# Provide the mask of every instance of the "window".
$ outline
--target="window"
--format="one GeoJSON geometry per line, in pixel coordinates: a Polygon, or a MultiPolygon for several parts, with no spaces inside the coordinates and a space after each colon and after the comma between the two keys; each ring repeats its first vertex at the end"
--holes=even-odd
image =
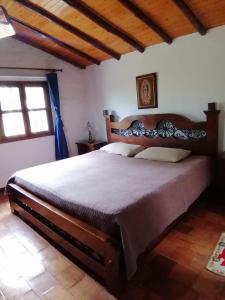
{"type": "Polygon", "coordinates": [[[52,119],[47,90],[47,82],[1,82],[0,85],[0,143],[18,140],[27,139],[48,135],[52,134],[52,119]]]}

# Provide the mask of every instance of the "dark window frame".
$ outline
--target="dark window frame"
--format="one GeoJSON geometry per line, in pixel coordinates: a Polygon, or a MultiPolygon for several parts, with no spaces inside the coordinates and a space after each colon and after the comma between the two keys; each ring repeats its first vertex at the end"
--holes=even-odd
{"type": "Polygon", "coordinates": [[[50,136],[54,134],[53,127],[52,113],[51,108],[50,101],[48,93],[48,87],[47,82],[43,81],[0,81],[0,87],[18,87],[20,96],[21,104],[21,110],[2,111],[0,106],[0,144],[6,143],[37,138],[41,137],[50,136]],[[23,117],[25,130],[25,134],[21,135],[17,135],[8,137],[4,135],[4,129],[2,115],[6,113],[11,113],[14,112],[21,112],[23,117]],[[43,87],[44,92],[45,104],[45,108],[32,109],[28,109],[26,105],[26,98],[25,87],[31,87],[43,87]],[[41,132],[33,133],[31,131],[29,118],[28,111],[40,111],[42,110],[46,111],[49,130],[41,132]]]}

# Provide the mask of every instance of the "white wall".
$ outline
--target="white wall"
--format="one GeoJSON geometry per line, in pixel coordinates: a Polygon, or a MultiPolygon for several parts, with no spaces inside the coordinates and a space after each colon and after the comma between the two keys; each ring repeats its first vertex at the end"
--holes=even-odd
{"type": "MultiPolygon", "coordinates": [[[[87,121],[85,104],[83,100],[84,93],[83,84],[83,71],[44,52],[10,38],[0,40],[0,66],[54,68],[62,68],[64,73],[58,73],[59,79],[59,88],[61,99],[61,104],[62,118],[64,122],[65,132],[68,142],[69,149],[71,156],[76,153],[75,141],[83,138],[86,133],[84,128],[87,121]]],[[[53,136],[3,144],[0,144],[0,188],[4,186],[9,176],[17,170],[39,164],[54,160],[54,141],[53,136]]],[[[46,72],[34,71],[24,71],[0,70],[0,76],[11,76],[15,75],[22,76],[43,76],[46,72]]]]}
{"type": "MultiPolygon", "coordinates": [[[[76,68],[41,51],[10,38],[0,40],[0,66],[12,66],[54,68],[63,68],[64,72],[59,74],[59,88],[61,99],[61,107],[70,153],[72,155],[76,154],[75,141],[82,139],[87,135],[84,127],[88,119],[95,126],[97,138],[105,138],[105,127],[102,115],[102,109],[108,109],[115,112],[120,118],[132,114],[143,114],[163,112],[171,112],[183,114],[195,120],[204,120],[203,110],[207,109],[207,102],[217,102],[220,109],[224,111],[225,99],[225,25],[209,31],[205,37],[195,34],[176,39],[172,45],[162,44],[149,47],[143,54],[135,52],[123,56],[119,62],[113,59],[104,62],[99,66],[91,66],[84,71],[76,68]],[[158,97],[159,109],[153,109],[137,110],[136,85],[135,80],[136,76],[157,71],[158,77],[158,97]]],[[[7,179],[13,172],[19,169],[54,160],[54,146],[53,137],[45,137],[36,139],[5,144],[0,144],[0,187],[4,186],[7,179]]],[[[30,71],[6,71],[0,70],[0,75],[14,75],[43,76],[44,72],[30,71]]],[[[225,149],[224,124],[224,112],[220,116],[220,150],[225,149]]]]}
{"type": "MultiPolygon", "coordinates": [[[[171,46],[164,43],[150,47],[143,53],[134,52],[123,56],[120,61],[111,60],[107,61],[96,67],[91,65],[85,73],[86,89],[86,97],[89,102],[90,113],[89,118],[93,123],[96,129],[98,138],[105,138],[105,129],[102,114],[102,109],[108,109],[115,112],[121,118],[128,115],[137,114],[162,113],[179,113],[187,116],[194,120],[204,120],[203,110],[207,110],[207,102],[217,102],[220,109],[224,110],[225,102],[225,26],[223,26],[209,31],[206,36],[201,36],[197,33],[176,39],[171,46]],[[158,109],[146,109],[138,110],[136,96],[136,76],[153,72],[157,72],[158,78],[158,109]]],[[[225,149],[224,128],[224,112],[220,114],[220,149],[225,149]]]]}

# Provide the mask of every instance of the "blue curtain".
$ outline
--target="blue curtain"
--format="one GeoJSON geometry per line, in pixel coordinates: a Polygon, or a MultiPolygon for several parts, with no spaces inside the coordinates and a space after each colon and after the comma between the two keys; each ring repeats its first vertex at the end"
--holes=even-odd
{"type": "Polygon", "coordinates": [[[63,128],[63,124],[60,113],[60,103],[59,98],[58,81],[57,74],[55,73],[51,73],[47,74],[48,87],[51,105],[52,110],[53,114],[54,127],[55,143],[55,152],[56,160],[65,159],[63,158],[68,158],[69,154],[68,152],[68,148],[63,128]]]}

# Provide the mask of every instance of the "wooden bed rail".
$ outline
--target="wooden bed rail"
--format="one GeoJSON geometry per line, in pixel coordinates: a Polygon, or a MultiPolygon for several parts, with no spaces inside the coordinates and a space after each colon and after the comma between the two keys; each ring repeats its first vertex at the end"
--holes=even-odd
{"type": "Polygon", "coordinates": [[[118,295],[121,276],[121,251],[119,243],[112,239],[112,237],[91,226],[80,220],[65,213],[37,197],[15,184],[8,184],[7,189],[10,203],[11,211],[15,214],[35,227],[51,240],[81,263],[92,272],[104,281],[108,290],[115,295],[118,295]]]}

